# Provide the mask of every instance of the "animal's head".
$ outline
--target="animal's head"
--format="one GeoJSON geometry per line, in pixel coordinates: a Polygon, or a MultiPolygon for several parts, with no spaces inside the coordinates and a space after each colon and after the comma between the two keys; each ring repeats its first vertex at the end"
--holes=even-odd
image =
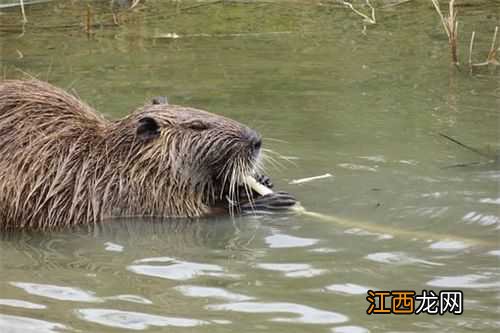
{"type": "Polygon", "coordinates": [[[211,206],[218,200],[229,198],[234,200],[240,186],[245,186],[244,181],[245,177],[254,173],[260,166],[261,137],[257,132],[233,120],[204,111],[192,108],[170,105],[164,102],[158,103],[144,106],[125,119],[121,121],[128,132],[128,138],[132,137],[133,157],[135,161],[129,164],[140,177],[149,177],[160,183],[165,181],[174,196],[181,196],[178,200],[182,200],[182,194],[188,193],[191,197],[194,193],[204,205],[211,206]]]}

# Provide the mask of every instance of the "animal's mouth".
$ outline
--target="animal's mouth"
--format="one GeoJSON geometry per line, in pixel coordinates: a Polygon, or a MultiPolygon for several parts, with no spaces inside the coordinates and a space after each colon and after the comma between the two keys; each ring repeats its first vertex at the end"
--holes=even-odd
{"type": "Polygon", "coordinates": [[[215,191],[215,206],[223,206],[229,209],[236,209],[243,204],[253,201],[259,197],[272,192],[272,190],[264,185],[259,183],[255,175],[248,174],[246,175],[241,175],[228,182],[223,180],[218,179],[213,182],[217,184],[215,191]]]}
{"type": "Polygon", "coordinates": [[[247,175],[242,177],[241,182],[238,186],[236,195],[231,196],[225,193],[223,197],[217,201],[213,208],[218,211],[228,212],[230,215],[260,212],[266,213],[271,212],[277,212],[290,211],[296,205],[297,201],[291,194],[284,192],[275,192],[271,189],[272,185],[269,178],[265,176],[247,175]]]}
{"type": "MultiPolygon", "coordinates": [[[[217,165],[214,169],[211,183],[213,188],[209,188],[211,200],[215,206],[222,206],[231,211],[239,211],[240,206],[252,202],[257,198],[261,196],[262,188],[266,185],[260,184],[262,186],[259,190],[255,186],[262,177],[257,175],[261,165],[261,138],[256,134],[248,139],[249,145],[245,145],[242,153],[223,159],[222,165],[217,165]]],[[[270,188],[266,188],[270,191],[270,188]]]]}
{"type": "Polygon", "coordinates": [[[273,192],[273,186],[269,177],[259,173],[262,168],[261,161],[263,157],[261,151],[261,137],[253,131],[249,131],[244,149],[238,154],[232,158],[222,158],[223,164],[214,170],[218,170],[214,175],[211,183],[215,185],[210,190],[214,191],[209,195],[211,204],[207,205],[218,211],[221,209],[231,215],[257,211],[280,210],[289,208],[296,203],[295,198],[289,194],[284,192],[273,192]]]}

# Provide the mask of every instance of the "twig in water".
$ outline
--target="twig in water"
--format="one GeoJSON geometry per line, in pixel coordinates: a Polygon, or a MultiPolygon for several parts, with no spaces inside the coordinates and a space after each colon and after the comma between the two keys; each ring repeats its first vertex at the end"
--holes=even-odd
{"type": "Polygon", "coordinates": [[[330,173],[327,173],[327,174],[305,178],[294,180],[293,180],[288,184],[299,184],[316,180],[321,179],[333,177],[330,173]]]}
{"type": "Polygon", "coordinates": [[[466,149],[476,153],[480,155],[481,156],[488,158],[491,158],[491,156],[477,149],[467,145],[447,135],[442,133],[437,133],[442,137],[466,149]]]}
{"type": "Polygon", "coordinates": [[[23,19],[23,23],[27,23],[28,21],[26,17],[24,4],[24,0],[20,0],[20,3],[21,11],[23,19]]]}
{"type": "Polygon", "coordinates": [[[471,37],[469,48],[469,57],[468,62],[470,70],[472,71],[472,65],[473,67],[472,60],[472,55],[473,47],[475,36],[475,31],[473,31],[471,37]]]}
{"type": "Polygon", "coordinates": [[[352,4],[346,1],[342,0],[340,0],[340,3],[347,7],[351,9],[354,13],[363,18],[363,22],[364,24],[363,29],[363,33],[366,33],[366,24],[376,24],[375,10],[373,6],[371,5],[370,0],[366,0],[366,4],[370,7],[371,11],[371,17],[370,17],[356,9],[354,7],[352,4]]]}
{"type": "Polygon", "coordinates": [[[141,0],[133,0],[133,1],[129,9],[132,9],[139,4],[141,0]]]}
{"type": "Polygon", "coordinates": [[[479,162],[472,162],[468,163],[461,163],[445,166],[440,168],[443,169],[460,168],[470,167],[473,166],[482,165],[485,163],[479,162]]]}
{"type": "Polygon", "coordinates": [[[91,14],[91,9],[90,5],[87,5],[86,17],[85,26],[85,30],[88,35],[92,34],[91,33],[91,27],[92,23],[91,14]]]}
{"type": "Polygon", "coordinates": [[[496,26],[492,41],[492,43],[486,61],[479,63],[473,64],[474,67],[493,65],[497,66],[500,65],[500,63],[496,58],[497,51],[496,44],[497,37],[498,31],[498,26],[496,26]]]}
{"type": "Polygon", "coordinates": [[[452,62],[455,66],[459,66],[458,55],[458,50],[457,46],[458,36],[458,28],[457,13],[454,8],[455,0],[449,0],[449,16],[445,17],[440,9],[438,0],[431,0],[440,18],[445,31],[448,37],[448,41],[451,52],[452,62]]]}
{"type": "Polygon", "coordinates": [[[497,27],[496,25],[495,30],[492,40],[492,44],[488,55],[487,62],[491,64],[498,65],[500,65],[500,64],[496,58],[497,49],[496,47],[496,43],[498,31],[498,25],[497,27]]]}

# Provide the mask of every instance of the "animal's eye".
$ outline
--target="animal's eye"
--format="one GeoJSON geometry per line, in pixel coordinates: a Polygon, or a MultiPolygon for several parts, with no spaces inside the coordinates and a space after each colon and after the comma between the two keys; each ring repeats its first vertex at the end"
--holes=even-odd
{"type": "Polygon", "coordinates": [[[184,126],[193,130],[200,131],[206,130],[210,128],[210,125],[207,123],[200,120],[193,120],[195,121],[186,122],[184,125],[184,126]]]}

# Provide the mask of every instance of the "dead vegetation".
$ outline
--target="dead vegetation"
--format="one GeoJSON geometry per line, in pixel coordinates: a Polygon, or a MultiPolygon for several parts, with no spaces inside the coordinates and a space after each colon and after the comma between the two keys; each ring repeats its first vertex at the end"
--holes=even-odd
{"type": "MultiPolygon", "coordinates": [[[[448,4],[448,16],[444,15],[440,8],[439,0],[431,0],[433,5],[441,20],[444,29],[448,37],[448,42],[451,54],[451,60],[452,64],[458,67],[460,66],[458,51],[458,27],[457,12],[455,8],[455,0],[450,0],[448,4]]],[[[472,56],[476,32],[474,30],[471,35],[471,39],[469,45],[469,50],[468,65],[471,71],[476,67],[487,66],[491,65],[496,66],[500,65],[500,63],[496,58],[498,49],[496,45],[498,30],[498,26],[496,26],[494,32],[490,49],[486,59],[484,62],[477,63],[473,63],[472,56]]]]}
{"type": "Polygon", "coordinates": [[[491,46],[486,59],[484,62],[477,63],[473,63],[472,60],[472,55],[474,43],[475,35],[475,31],[472,32],[470,44],[469,49],[469,65],[471,69],[475,67],[485,66],[492,65],[496,66],[500,65],[500,63],[496,58],[497,52],[500,48],[497,48],[496,44],[498,32],[498,26],[496,26],[495,29],[492,40],[491,46]]]}
{"type": "Polygon", "coordinates": [[[457,44],[458,40],[458,28],[457,13],[454,7],[455,0],[450,0],[449,5],[449,12],[448,16],[444,16],[440,8],[438,0],[431,0],[437,12],[440,17],[443,27],[448,37],[448,41],[451,53],[452,63],[457,66],[459,65],[457,44]]]}
{"type": "Polygon", "coordinates": [[[363,29],[362,31],[365,35],[366,33],[367,24],[376,24],[375,9],[370,2],[370,0],[364,0],[366,1],[366,5],[370,8],[371,12],[370,16],[367,15],[363,13],[354,7],[350,2],[343,0],[339,0],[339,4],[340,3],[348,8],[352,11],[357,15],[363,18],[363,29]]]}
{"type": "MultiPolygon", "coordinates": [[[[497,45],[498,30],[498,26],[495,27],[490,48],[486,56],[485,60],[474,62],[473,53],[476,41],[476,32],[472,31],[468,48],[468,59],[460,59],[459,51],[460,47],[459,40],[459,24],[457,7],[463,7],[476,5],[476,3],[461,2],[454,0],[449,0],[446,5],[438,0],[430,0],[436,12],[439,16],[442,25],[448,39],[448,43],[450,51],[451,63],[458,68],[463,64],[469,67],[471,73],[474,69],[485,66],[490,67],[500,65],[497,55],[500,49],[497,45]],[[447,9],[441,8],[441,5],[447,9]]],[[[135,12],[143,10],[145,0],[109,0],[112,20],[107,20],[107,22],[97,22],[95,15],[89,3],[83,9],[83,17],[82,30],[89,36],[94,35],[96,27],[111,26],[118,26],[127,21],[127,17],[135,12]]],[[[377,24],[376,9],[372,4],[370,0],[360,0],[356,1],[348,0],[334,0],[326,3],[336,3],[346,8],[362,19],[363,28],[361,33],[366,34],[368,26],[377,24]]],[[[25,6],[30,5],[32,2],[21,0],[15,6],[19,6],[22,17],[22,32],[20,38],[24,35],[26,25],[28,21],[25,9],[25,6]]],[[[387,8],[415,2],[414,0],[391,0],[389,1],[384,1],[376,8],[382,10],[387,8]]],[[[226,2],[215,0],[191,6],[179,7],[178,12],[184,12],[198,7],[220,4],[226,2]]],[[[176,37],[179,35],[175,34],[168,34],[169,39],[172,36],[176,37]]]]}
{"type": "Polygon", "coordinates": [[[20,0],[20,4],[21,12],[23,19],[23,23],[26,23],[27,21],[26,15],[25,12],[24,1],[22,0],[20,0]]]}

